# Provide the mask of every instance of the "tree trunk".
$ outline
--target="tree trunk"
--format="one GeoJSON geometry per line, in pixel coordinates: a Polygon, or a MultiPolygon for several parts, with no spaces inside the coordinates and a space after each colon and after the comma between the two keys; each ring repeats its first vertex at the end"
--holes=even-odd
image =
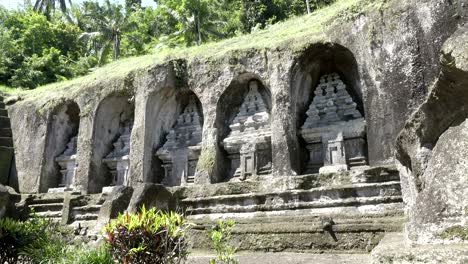
{"type": "Polygon", "coordinates": [[[201,45],[202,40],[200,28],[200,22],[199,13],[197,13],[197,24],[198,40],[198,45],[201,45]]]}
{"type": "Polygon", "coordinates": [[[113,57],[114,61],[118,59],[120,47],[120,37],[119,35],[115,35],[113,43],[113,57]]]}
{"type": "Polygon", "coordinates": [[[310,14],[310,5],[309,1],[311,0],[305,0],[307,9],[307,13],[310,14]]]}

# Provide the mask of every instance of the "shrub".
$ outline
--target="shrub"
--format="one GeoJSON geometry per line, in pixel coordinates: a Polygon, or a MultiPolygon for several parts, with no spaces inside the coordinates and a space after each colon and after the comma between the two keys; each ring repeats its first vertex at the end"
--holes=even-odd
{"type": "Polygon", "coordinates": [[[110,251],[114,259],[121,263],[146,263],[148,264],[155,263],[163,264],[168,263],[180,263],[185,260],[188,254],[185,234],[190,226],[182,215],[172,212],[168,212],[158,211],[154,208],[147,210],[142,206],[140,213],[132,214],[122,214],[116,219],[104,227],[106,241],[109,246],[110,251]]]}
{"type": "Polygon", "coordinates": [[[47,230],[49,226],[49,222],[34,215],[29,220],[25,221],[19,221],[6,217],[0,219],[0,263],[16,263],[21,258],[22,262],[25,263],[34,260],[27,254],[33,249],[38,249],[43,248],[43,245],[48,243],[49,239],[47,234],[47,230]]]}
{"type": "Polygon", "coordinates": [[[233,256],[237,249],[231,245],[231,236],[232,230],[236,223],[232,220],[224,221],[219,220],[214,228],[210,231],[209,235],[216,253],[216,258],[210,260],[210,264],[222,263],[225,264],[235,264],[240,263],[233,256]]]}
{"type": "Polygon", "coordinates": [[[74,264],[78,263],[83,264],[110,264],[114,263],[108,249],[102,246],[98,247],[94,247],[79,245],[70,245],[72,238],[70,230],[65,229],[57,224],[33,214],[27,221],[20,221],[9,218],[0,218],[0,263],[49,263],[74,264]]]}
{"type": "Polygon", "coordinates": [[[109,250],[105,245],[101,245],[97,247],[94,247],[90,245],[72,245],[65,248],[64,252],[60,258],[53,261],[48,261],[47,263],[75,264],[77,263],[82,264],[111,264],[115,263],[113,260],[109,250]]]}

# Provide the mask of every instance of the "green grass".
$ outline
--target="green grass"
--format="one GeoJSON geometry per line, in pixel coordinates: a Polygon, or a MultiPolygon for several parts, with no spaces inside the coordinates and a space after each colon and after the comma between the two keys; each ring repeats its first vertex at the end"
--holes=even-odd
{"type": "Polygon", "coordinates": [[[253,50],[287,49],[293,52],[299,52],[313,43],[330,41],[327,36],[327,31],[332,27],[355,19],[359,14],[382,8],[383,4],[386,0],[338,0],[333,4],[318,10],[311,14],[292,18],[286,21],[270,26],[263,30],[225,40],[187,48],[162,48],[155,50],[153,54],[142,56],[122,59],[97,69],[88,75],[70,80],[51,84],[39,87],[33,90],[19,90],[0,86],[0,90],[12,94],[28,95],[34,97],[46,95],[53,91],[57,94],[61,92],[69,97],[77,95],[83,87],[91,87],[101,82],[118,82],[125,79],[129,74],[143,71],[150,66],[164,63],[172,59],[183,58],[190,61],[194,59],[203,60],[215,60],[232,53],[241,54],[246,51],[253,50]]]}

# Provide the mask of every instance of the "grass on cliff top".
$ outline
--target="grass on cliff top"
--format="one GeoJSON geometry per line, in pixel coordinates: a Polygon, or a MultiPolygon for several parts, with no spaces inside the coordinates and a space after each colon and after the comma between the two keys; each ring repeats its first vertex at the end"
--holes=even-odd
{"type": "Polygon", "coordinates": [[[296,17],[270,26],[265,29],[248,34],[217,42],[208,43],[198,46],[183,48],[164,48],[155,50],[152,54],[141,56],[121,59],[99,68],[87,75],[70,80],[50,84],[31,90],[14,89],[0,86],[0,91],[11,94],[26,95],[34,97],[46,94],[59,89],[63,92],[90,85],[101,80],[122,79],[132,72],[141,71],[152,65],[163,63],[172,59],[183,58],[188,60],[199,59],[216,59],[234,51],[240,52],[253,49],[264,49],[287,48],[293,51],[299,51],[314,42],[323,42],[327,41],[326,31],[333,25],[352,20],[360,14],[380,8],[386,0],[337,0],[334,4],[317,10],[311,14],[296,17]]]}

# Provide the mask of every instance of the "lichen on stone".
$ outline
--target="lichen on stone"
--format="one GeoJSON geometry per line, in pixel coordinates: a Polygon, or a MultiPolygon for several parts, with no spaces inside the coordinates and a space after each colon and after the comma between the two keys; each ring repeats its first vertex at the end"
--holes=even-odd
{"type": "Polygon", "coordinates": [[[438,236],[439,237],[443,239],[459,239],[468,241],[468,227],[460,226],[461,225],[457,225],[445,229],[445,230],[439,233],[438,236]]]}
{"type": "Polygon", "coordinates": [[[200,155],[197,165],[197,171],[206,173],[211,174],[214,168],[215,161],[216,157],[216,151],[214,147],[209,147],[211,148],[203,148],[200,155]]]}

